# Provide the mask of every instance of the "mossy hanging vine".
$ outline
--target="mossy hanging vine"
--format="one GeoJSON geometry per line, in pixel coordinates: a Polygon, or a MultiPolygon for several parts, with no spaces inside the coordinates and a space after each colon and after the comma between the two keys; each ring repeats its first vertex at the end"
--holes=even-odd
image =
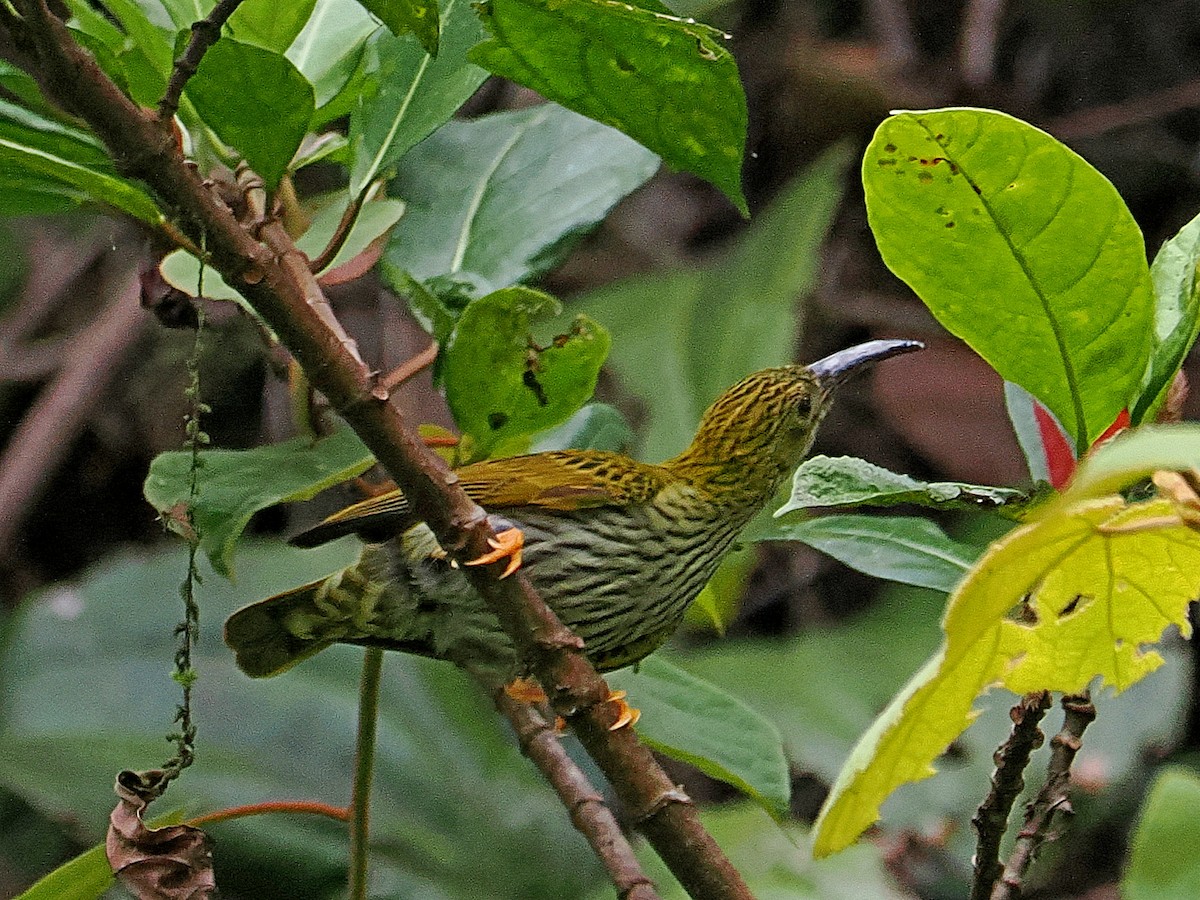
{"type": "Polygon", "coordinates": [[[201,256],[196,295],[196,330],[192,349],[187,361],[188,383],[185,392],[188,406],[185,416],[185,446],[191,456],[188,478],[188,500],[177,528],[188,542],[188,562],[185,577],[180,586],[180,595],[184,605],[184,619],[176,625],[174,632],[178,640],[172,677],[182,687],[182,698],[174,717],[179,729],[167,735],[167,739],[176,744],[176,752],[163,766],[158,789],[160,793],[193,762],[196,731],[191,709],[192,689],[196,679],[196,672],[192,664],[192,650],[199,636],[199,605],[196,598],[197,588],[202,581],[198,566],[200,539],[193,512],[199,492],[200,473],[204,463],[201,451],[211,440],[200,424],[202,417],[212,411],[202,400],[200,366],[203,349],[205,321],[203,298],[205,265],[201,256]]]}

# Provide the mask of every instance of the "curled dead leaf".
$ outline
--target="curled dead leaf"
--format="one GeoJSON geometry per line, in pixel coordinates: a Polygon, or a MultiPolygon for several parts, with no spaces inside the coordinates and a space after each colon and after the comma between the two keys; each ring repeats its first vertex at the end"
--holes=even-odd
{"type": "Polygon", "coordinates": [[[217,896],[210,839],[202,830],[186,825],[177,825],[154,829],[148,828],[142,818],[146,808],[161,793],[163,772],[152,770],[145,772],[122,771],[117,777],[115,791],[120,799],[110,816],[110,826],[106,840],[106,854],[115,876],[138,900],[208,900],[217,896]]]}

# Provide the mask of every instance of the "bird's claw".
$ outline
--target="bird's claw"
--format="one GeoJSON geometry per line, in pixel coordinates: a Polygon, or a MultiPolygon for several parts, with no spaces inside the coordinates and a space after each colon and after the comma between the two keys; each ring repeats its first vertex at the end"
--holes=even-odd
{"type": "Polygon", "coordinates": [[[500,531],[494,538],[489,536],[488,541],[493,550],[465,563],[467,565],[485,565],[507,558],[509,559],[508,565],[499,578],[507,578],[520,567],[522,562],[522,550],[524,543],[524,534],[520,529],[515,527],[500,531]]]}
{"type": "Polygon", "coordinates": [[[625,700],[627,692],[623,690],[609,692],[606,702],[613,703],[617,709],[617,717],[613,724],[609,726],[609,731],[615,731],[625,727],[635,725],[639,720],[642,714],[639,710],[628,705],[625,700]]]}

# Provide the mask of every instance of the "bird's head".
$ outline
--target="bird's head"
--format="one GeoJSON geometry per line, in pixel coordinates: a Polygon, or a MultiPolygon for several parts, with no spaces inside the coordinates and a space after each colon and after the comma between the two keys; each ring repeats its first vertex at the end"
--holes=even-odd
{"type": "Polygon", "coordinates": [[[795,365],[772,368],[752,374],[725,391],[704,414],[691,447],[666,465],[681,470],[693,469],[711,485],[745,486],[762,481],[773,486],[800,463],[812,444],[816,430],[831,405],[835,387],[865,365],[923,347],[919,342],[902,340],[876,340],[842,350],[808,366],[795,365]]]}

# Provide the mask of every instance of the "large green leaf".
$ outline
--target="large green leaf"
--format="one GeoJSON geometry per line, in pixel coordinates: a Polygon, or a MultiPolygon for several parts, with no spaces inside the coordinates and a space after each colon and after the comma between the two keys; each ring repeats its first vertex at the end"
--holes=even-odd
{"type": "Polygon", "coordinates": [[[221,139],[241,154],[255,171],[273,188],[285,171],[309,127],[315,105],[313,88],[293,64],[281,54],[224,37],[209,49],[194,76],[189,81],[185,93],[205,121],[221,139]]]}
{"type": "Polygon", "coordinates": [[[558,262],[564,245],[599,222],[615,203],[644,182],[657,169],[657,158],[618,132],[550,103],[537,107],[448,124],[407,154],[399,167],[393,192],[408,201],[408,211],[393,233],[384,261],[384,272],[397,284],[397,272],[407,272],[419,281],[462,272],[474,274],[489,287],[480,293],[530,280],[558,262]]]}
{"type": "Polygon", "coordinates": [[[790,777],[778,730],[769,720],[714,684],[698,678],[654,655],[642,661],[636,671],[626,670],[609,675],[609,684],[629,693],[629,702],[644,713],[637,726],[639,737],[654,750],[688,763],[709,775],[733,785],[778,818],[786,813],[790,796],[790,777]]]}
{"type": "Polygon", "coordinates": [[[813,518],[794,523],[778,524],[753,534],[754,540],[794,540],[803,542],[855,569],[878,578],[949,593],[968,572],[981,550],[951,539],[933,522],[923,518],[838,515],[813,518]]]}
{"type": "Polygon", "coordinates": [[[611,343],[607,331],[583,315],[576,318],[565,335],[554,336],[542,346],[531,344],[533,323],[559,315],[562,306],[551,296],[522,286],[500,290],[471,303],[462,314],[446,348],[443,374],[447,401],[462,432],[471,439],[469,454],[474,459],[525,451],[533,434],[563,423],[591,398],[599,372],[611,343]]]}
{"type": "MultiPolygon", "coordinates": [[[[200,547],[207,553],[215,569],[227,577],[233,577],[233,559],[236,543],[255,512],[278,503],[311,498],[321,491],[365,471],[375,460],[353,432],[344,428],[333,435],[315,443],[303,438],[246,451],[206,450],[202,455],[198,495],[192,508],[193,521],[200,537],[200,547]]],[[[152,463],[144,485],[145,497],[162,516],[177,522],[189,498],[191,453],[185,450],[160,454],[152,463]]]]}
{"type": "Polygon", "coordinates": [[[863,159],[863,177],[869,221],[885,263],[919,295],[942,324],[977,350],[1004,378],[1026,388],[1058,417],[1082,453],[1134,398],[1149,358],[1155,306],[1141,232],[1112,184],[1074,152],[1037,128],[998,112],[969,109],[898,113],[881,124],[863,159]]]}
{"type": "Polygon", "coordinates": [[[439,51],[439,12],[437,0],[358,0],[362,5],[387,26],[396,37],[410,32],[414,34],[426,52],[433,56],[437,56],[439,51]]]}
{"type": "MultiPolygon", "coordinates": [[[[173,623],[181,616],[177,587],[187,562],[180,548],[170,552],[135,556],[101,568],[77,585],[61,587],[28,604],[0,658],[6,688],[0,728],[0,782],[44,811],[73,823],[83,840],[101,840],[115,799],[111,787],[116,770],[157,765],[171,749],[162,737],[170,728],[180,690],[169,675],[174,651],[173,623]]],[[[401,886],[393,896],[474,898],[483,884],[497,896],[539,898],[579,896],[604,882],[602,871],[556,799],[525,760],[481,693],[447,664],[388,653],[383,680],[372,814],[372,868],[401,886]],[[537,866],[512,865],[537,846],[537,866]]],[[[231,653],[219,641],[220,622],[236,607],[348,563],[348,545],[309,551],[247,546],[238,587],[210,575],[201,587],[201,641],[196,650],[195,716],[198,726],[197,761],[162,801],[196,814],[239,804],[286,799],[308,799],[343,805],[349,797],[361,649],[334,647],[275,680],[252,681],[235,670],[231,653]]],[[[218,871],[228,892],[247,897],[331,898],[344,891],[347,846],[344,826],[317,817],[271,816],[212,826],[218,871]]]]}
{"type": "Polygon", "coordinates": [[[1181,769],[1167,769],[1161,773],[1148,795],[1132,840],[1131,856],[1121,887],[1121,896],[1127,900],[1190,900],[1200,895],[1200,859],[1194,850],[1200,845],[1200,818],[1196,815],[1200,806],[1200,778],[1193,772],[1181,769]]]}
{"type": "Polygon", "coordinates": [[[280,53],[286,51],[304,28],[314,9],[316,0],[294,0],[282,4],[274,0],[246,0],[236,10],[227,23],[229,34],[235,40],[280,53]]]}
{"type": "Polygon", "coordinates": [[[379,28],[371,16],[354,0],[318,0],[311,16],[285,54],[308,81],[313,85],[316,105],[319,110],[332,100],[347,84],[359,64],[367,38],[379,28]]]}
{"type": "Polygon", "coordinates": [[[1200,334],[1200,279],[1197,274],[1200,263],[1200,215],[1192,220],[1161,247],[1150,268],[1155,293],[1154,340],[1150,364],[1144,377],[1140,395],[1131,412],[1131,420],[1134,426],[1152,418],[1162,403],[1177,371],[1200,334]]]}
{"type": "Polygon", "coordinates": [[[1026,494],[1014,489],[950,482],[924,482],[899,473],[895,473],[856,457],[830,457],[819,455],[806,460],[794,474],[792,492],[788,501],[775,512],[776,518],[799,509],[915,504],[941,509],[988,509],[1024,499],[1026,494]]]}
{"type": "Polygon", "coordinates": [[[741,169],[747,118],[745,97],[733,57],[725,45],[726,35],[702,24],[615,0],[489,0],[479,8],[492,39],[473,50],[470,58],[490,71],[516,81],[569,108],[625,132],[677,168],[689,171],[713,183],[745,214],[747,209],[741,188],[741,169]]]}
{"type": "Polygon", "coordinates": [[[433,56],[411,40],[388,35],[379,37],[378,46],[380,60],[378,92],[368,101],[358,106],[351,115],[349,136],[354,154],[350,175],[350,192],[356,195],[383,173],[388,172],[402,156],[446,122],[488,76],[485,71],[467,61],[467,50],[483,38],[483,29],[467,0],[446,0],[444,11],[445,24],[440,52],[433,56]]]}
{"type": "Polygon", "coordinates": [[[796,299],[811,290],[816,272],[818,253],[841,195],[841,180],[848,156],[843,147],[826,154],[803,175],[790,184],[728,252],[702,269],[632,278],[587,294],[577,305],[607,327],[615,338],[610,363],[626,388],[647,404],[646,428],[639,454],[656,461],[681,451],[689,441],[706,406],[736,380],[756,370],[789,362],[793,353],[798,325],[804,319],[796,299]]]}

